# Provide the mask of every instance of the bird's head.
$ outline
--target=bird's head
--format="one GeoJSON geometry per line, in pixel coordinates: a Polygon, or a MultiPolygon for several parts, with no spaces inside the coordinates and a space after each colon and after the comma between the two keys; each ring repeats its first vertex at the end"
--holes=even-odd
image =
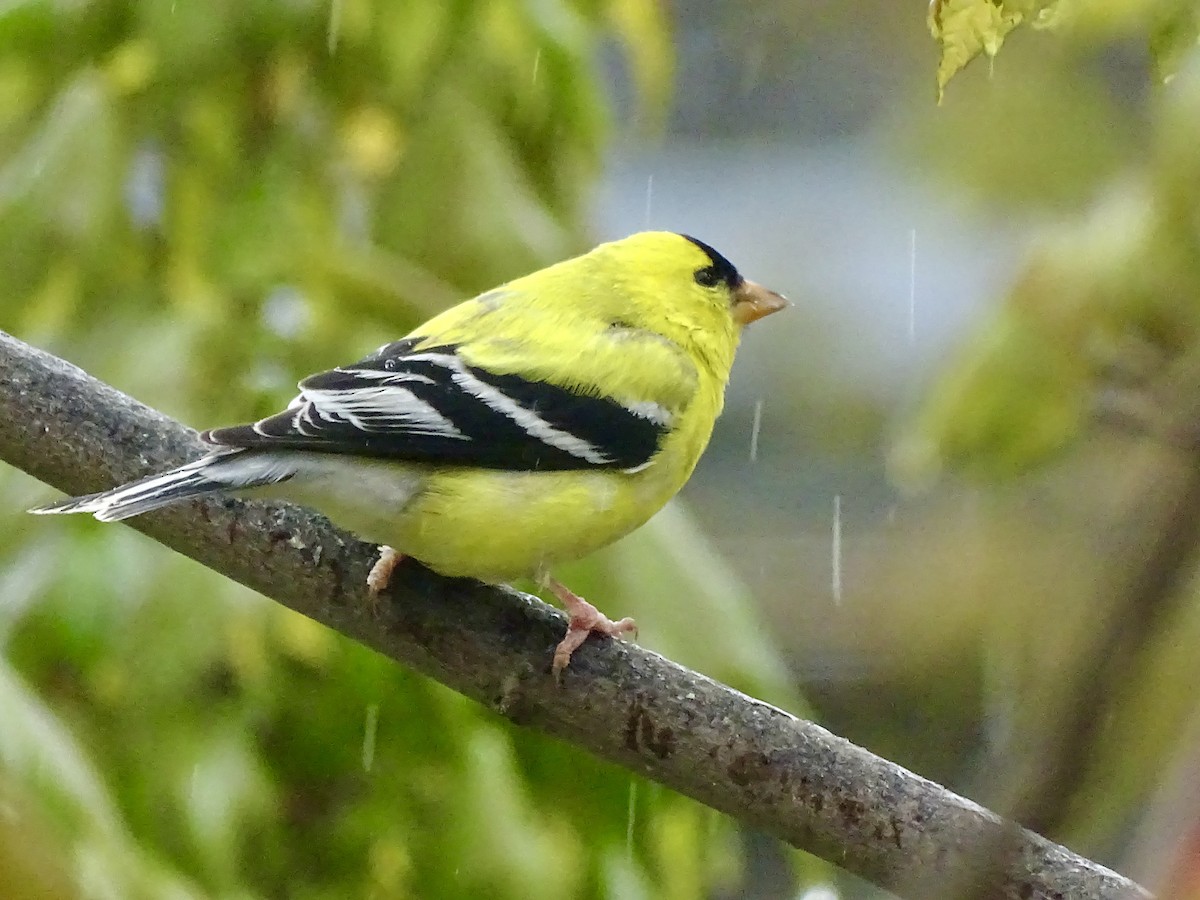
{"type": "Polygon", "coordinates": [[[728,344],[730,361],[740,328],[789,305],[785,297],[743,277],[731,262],[709,245],[690,236],[667,232],[642,232],[618,241],[600,245],[586,257],[618,291],[611,293],[612,302],[621,306],[613,312],[631,325],[658,333],[682,345],[705,353],[711,345],[713,353],[728,344]]]}

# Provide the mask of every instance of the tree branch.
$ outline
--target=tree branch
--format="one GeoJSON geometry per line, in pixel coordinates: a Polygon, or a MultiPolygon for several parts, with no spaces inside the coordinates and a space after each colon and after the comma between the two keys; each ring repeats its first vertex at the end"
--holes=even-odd
{"type": "MultiPolygon", "coordinates": [[[[989,875],[989,895],[1010,898],[1121,898],[1149,896],[1136,884],[842,739],[634,645],[591,639],[576,653],[560,687],[549,674],[552,649],[566,625],[562,614],[531,596],[469,580],[448,580],[409,563],[398,569],[389,595],[372,613],[363,583],[376,551],[298,506],[231,500],[198,501],[130,520],[129,524],[174,549],[490,707],[518,724],[531,726],[641,774],[879,884],[914,897],[931,897],[989,875]]],[[[0,449],[0,458],[69,493],[93,492],[194,458],[204,449],[192,431],[62,361],[0,333],[0,449]]]]}

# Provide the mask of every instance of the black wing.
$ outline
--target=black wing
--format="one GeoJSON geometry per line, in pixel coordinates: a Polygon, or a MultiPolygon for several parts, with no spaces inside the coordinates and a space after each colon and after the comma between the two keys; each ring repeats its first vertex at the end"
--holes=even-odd
{"type": "Polygon", "coordinates": [[[301,392],[286,411],[248,425],[213,430],[201,436],[210,443],[245,448],[285,448],[504,470],[638,469],[650,463],[670,425],[671,413],[652,402],[628,406],[609,398],[582,393],[509,374],[499,375],[466,364],[451,345],[415,350],[418,338],[389,343],[358,363],[311,376],[300,383],[301,392]]]}

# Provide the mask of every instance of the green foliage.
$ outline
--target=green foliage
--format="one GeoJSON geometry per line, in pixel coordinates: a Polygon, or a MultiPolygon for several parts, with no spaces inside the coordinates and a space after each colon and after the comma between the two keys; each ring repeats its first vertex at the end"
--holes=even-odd
{"type": "MultiPolygon", "coordinates": [[[[1111,165],[1093,168],[1085,191],[1097,197],[1080,219],[1041,229],[1030,258],[997,314],[959,354],[925,402],[895,456],[900,471],[918,481],[945,467],[989,475],[1023,471],[1068,447],[1082,432],[1112,369],[1126,370],[1151,383],[1200,347],[1200,240],[1195,213],[1200,201],[1200,54],[1194,46],[1177,74],[1160,86],[1149,111],[1153,123],[1147,139],[1124,142],[1123,175],[1114,179],[1111,165]]],[[[1025,168],[1026,192],[1050,191],[1056,172],[1074,168],[1074,159],[1059,158],[1045,169],[1025,168]]],[[[1000,93],[1054,94],[1053,80],[1063,75],[1054,65],[1032,72],[1033,82],[1022,88],[1000,88],[1000,93]]],[[[1003,186],[981,182],[982,168],[947,168],[954,177],[971,180],[982,194],[1003,186]]],[[[1106,32],[1086,31],[1078,18],[1061,34],[1088,46],[1106,32]]],[[[1033,112],[1009,122],[1010,143],[1020,142],[1033,112]]],[[[1104,4],[1098,3],[1090,23],[1099,28],[1104,4]]],[[[1007,153],[1004,143],[992,148],[999,157],[1007,153]]],[[[1109,120],[1122,114],[1110,104],[1109,120]]],[[[1105,116],[1090,119],[1100,130],[1105,116]]],[[[1187,4],[1193,14],[1200,6],[1187,4]]]]}
{"type": "MultiPolygon", "coordinates": [[[[661,6],[636,0],[231,2],[108,0],[59,5],[28,0],[0,8],[0,326],[54,350],[138,397],[201,426],[254,418],[286,401],[298,376],[367,351],[451,302],[584,247],[581,206],[602,150],[608,116],[594,61],[602,39],[616,37],[651,118],[668,92],[672,60],[661,6]]],[[[0,861],[6,897],[54,884],[53,894],[127,897],[700,896],[736,879],[742,862],[728,820],[500,720],[463,699],[122,529],[89,522],[29,522],[18,512],[46,494],[10,471],[0,479],[0,501],[9,519],[1,539],[0,794],[29,815],[11,854],[30,870],[22,880],[0,861]]],[[[646,639],[682,642],[697,617],[723,622],[701,662],[750,691],[791,699],[778,659],[705,543],[680,522],[615,551],[622,578],[599,578],[594,563],[577,571],[606,610],[647,615],[646,639]],[[680,573],[697,571],[697,557],[710,572],[680,615],[680,573]],[[652,588],[631,567],[655,562],[652,588]]]]}
{"type": "MultiPolygon", "coordinates": [[[[1135,566],[1139,503],[1153,509],[1155,481],[1167,492],[1179,465],[1194,466],[1194,420],[1178,421],[1195,403],[1192,394],[1200,353],[1200,9],[1195,0],[1063,0],[1045,7],[1039,22],[1054,29],[1033,55],[1014,45],[1005,51],[1018,64],[986,82],[964,76],[944,109],[945,132],[958,138],[939,173],[992,204],[1054,213],[1056,222],[1030,227],[1028,258],[1007,292],[926,393],[892,455],[898,474],[920,483],[947,469],[1022,492],[1023,510],[1047,501],[1094,546],[1058,554],[1063,573],[1031,588],[1026,598],[997,597],[998,615],[1010,617],[1010,639],[995,657],[1024,683],[1001,696],[1018,696],[1017,754],[1062,726],[1052,712],[1089,668],[1096,638],[1113,614],[1104,601],[1145,586],[1126,586],[1104,555],[1135,566]],[[1094,63],[1114,42],[1151,48],[1142,84],[1116,79],[1094,63]],[[977,155],[965,125],[987,118],[1001,123],[974,137],[983,146],[977,155]],[[1113,411],[1121,431],[1149,439],[1138,443],[1113,439],[1113,411]],[[1081,145],[1104,146],[1104,163],[1074,150],[1081,145]],[[1078,560],[1087,560],[1081,579],[1067,573],[1078,560]],[[1062,463],[1050,473],[1031,474],[1051,460],[1062,463]]],[[[1195,646],[1200,630],[1190,562],[1177,583],[1181,601],[1147,637],[1106,710],[1085,711],[1106,721],[1088,759],[1072,759],[1086,782],[1065,813],[1061,837],[1083,852],[1108,852],[1128,839],[1133,822],[1162,805],[1163,772],[1194,743],[1195,646]]],[[[1052,529],[1039,526],[1036,541],[1051,540],[1052,529]]]]}
{"type": "Polygon", "coordinates": [[[932,0],[928,18],[929,27],[939,46],[940,55],[936,76],[939,101],[949,80],[981,54],[994,58],[1011,32],[1023,24],[1065,32],[1091,40],[1138,34],[1147,42],[1153,56],[1157,76],[1163,81],[1169,81],[1183,64],[1200,37],[1200,11],[1188,0],[932,0]]]}
{"type": "Polygon", "coordinates": [[[981,53],[994,57],[1011,31],[1034,16],[1036,12],[1054,0],[931,0],[928,16],[928,25],[941,50],[936,75],[939,102],[946,86],[953,76],[981,53]]]}

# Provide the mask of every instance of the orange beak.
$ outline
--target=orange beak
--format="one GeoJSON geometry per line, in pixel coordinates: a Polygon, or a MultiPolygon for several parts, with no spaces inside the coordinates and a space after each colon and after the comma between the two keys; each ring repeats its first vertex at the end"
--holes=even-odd
{"type": "Polygon", "coordinates": [[[743,326],[783,309],[791,304],[784,296],[748,280],[743,280],[733,293],[733,317],[738,324],[743,326]]]}

